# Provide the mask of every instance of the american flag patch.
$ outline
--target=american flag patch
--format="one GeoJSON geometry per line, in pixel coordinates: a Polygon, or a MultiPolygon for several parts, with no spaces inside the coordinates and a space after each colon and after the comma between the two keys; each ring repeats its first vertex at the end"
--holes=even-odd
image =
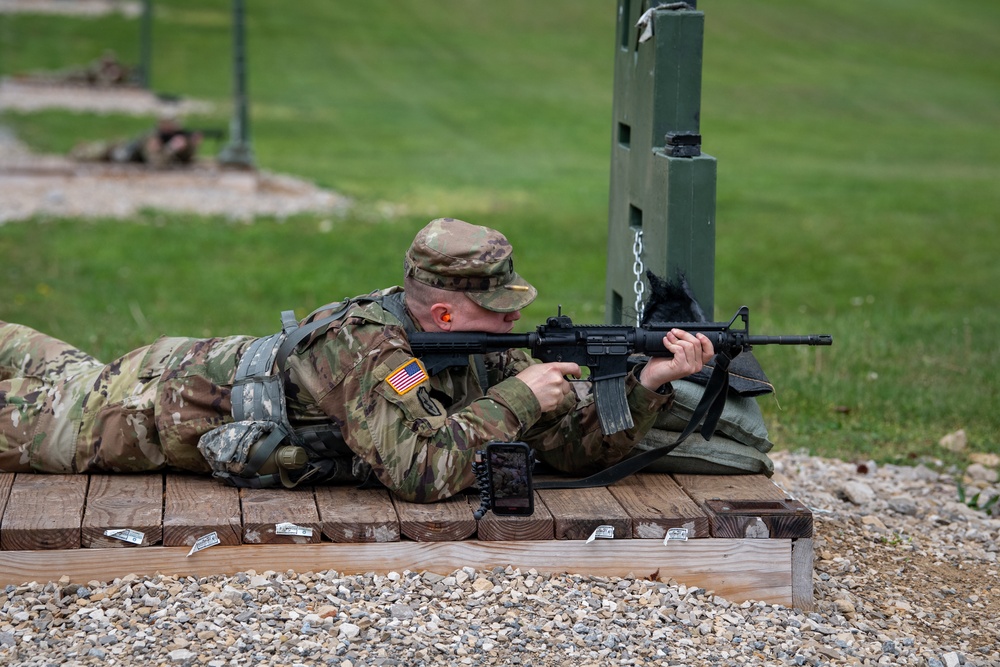
{"type": "Polygon", "coordinates": [[[425,369],[418,360],[414,358],[394,371],[386,378],[386,382],[400,395],[404,394],[422,382],[428,379],[425,369]]]}

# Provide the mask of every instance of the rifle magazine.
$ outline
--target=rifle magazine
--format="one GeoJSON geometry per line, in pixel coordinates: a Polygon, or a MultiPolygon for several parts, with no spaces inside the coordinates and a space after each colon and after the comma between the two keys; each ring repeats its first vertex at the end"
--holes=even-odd
{"type": "Polygon", "coordinates": [[[625,375],[606,377],[594,381],[593,393],[602,430],[605,435],[609,435],[632,428],[634,424],[626,397],[625,382],[625,375]]]}

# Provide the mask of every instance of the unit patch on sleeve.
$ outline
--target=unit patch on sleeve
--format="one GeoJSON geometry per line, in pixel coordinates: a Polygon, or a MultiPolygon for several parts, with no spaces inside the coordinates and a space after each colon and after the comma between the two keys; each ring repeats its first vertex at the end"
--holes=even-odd
{"type": "Polygon", "coordinates": [[[419,360],[413,358],[392,372],[386,379],[386,383],[394,389],[398,395],[403,395],[424,381],[428,379],[426,372],[419,360]]]}

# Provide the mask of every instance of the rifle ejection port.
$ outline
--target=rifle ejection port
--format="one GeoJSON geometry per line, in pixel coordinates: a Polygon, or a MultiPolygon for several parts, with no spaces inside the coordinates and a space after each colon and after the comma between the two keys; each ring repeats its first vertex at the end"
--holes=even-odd
{"type": "Polygon", "coordinates": [[[590,342],[587,346],[587,354],[600,356],[603,355],[627,356],[631,353],[631,349],[627,344],[621,343],[598,343],[590,342]]]}
{"type": "Polygon", "coordinates": [[[599,356],[603,355],[626,356],[633,352],[626,331],[628,327],[617,327],[609,331],[607,327],[601,327],[592,332],[585,334],[587,354],[599,356]]]}

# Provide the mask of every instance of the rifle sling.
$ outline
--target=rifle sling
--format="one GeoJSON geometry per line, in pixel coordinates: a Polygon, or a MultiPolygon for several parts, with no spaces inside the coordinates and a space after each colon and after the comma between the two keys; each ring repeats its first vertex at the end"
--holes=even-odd
{"type": "Polygon", "coordinates": [[[685,429],[673,443],[654,448],[624,460],[588,477],[579,479],[542,481],[534,484],[534,489],[570,489],[609,486],[622,479],[641,470],[668,453],[684,442],[697,428],[704,418],[701,434],[707,440],[711,439],[724,407],[728,385],[728,370],[731,359],[727,355],[716,354],[716,364],[702,397],[695,409],[685,429]]]}

